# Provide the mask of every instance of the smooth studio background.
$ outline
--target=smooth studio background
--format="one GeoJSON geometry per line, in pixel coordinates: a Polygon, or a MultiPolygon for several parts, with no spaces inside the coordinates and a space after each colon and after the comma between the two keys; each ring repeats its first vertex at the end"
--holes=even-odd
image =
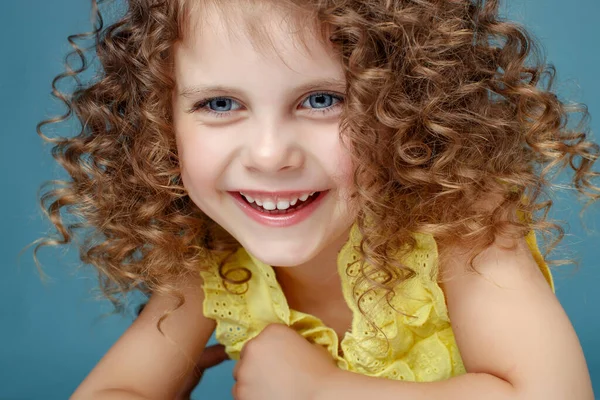
{"type": "MultiPolygon", "coordinates": [[[[106,302],[94,301],[90,292],[95,286],[95,276],[90,272],[76,272],[77,250],[47,249],[40,251],[41,262],[53,280],[47,285],[42,284],[33,263],[30,250],[18,259],[18,251],[48,230],[49,224],[43,220],[37,206],[36,190],[43,181],[65,176],[49,155],[50,146],[44,146],[35,131],[36,123],[49,116],[63,113],[63,108],[49,96],[51,79],[63,69],[63,57],[70,49],[66,39],[68,35],[90,30],[90,1],[74,0],[5,0],[0,3],[0,101],[1,135],[0,156],[3,178],[0,200],[0,258],[2,275],[0,282],[0,400],[33,399],[66,399],[111,345],[130,324],[133,317],[113,316],[101,319],[101,314],[112,310],[106,302]]],[[[588,104],[592,117],[591,126],[596,141],[600,141],[600,112],[598,67],[600,63],[600,27],[597,23],[600,12],[600,3],[596,0],[576,0],[568,3],[560,0],[513,0],[506,9],[510,17],[525,23],[541,39],[549,59],[558,69],[557,88],[561,97],[588,104]]],[[[581,260],[581,270],[575,273],[569,267],[556,274],[558,296],[576,328],[586,355],[596,392],[600,392],[600,292],[596,289],[600,276],[600,234],[584,232],[578,216],[579,206],[571,195],[562,194],[553,216],[566,221],[569,235],[561,244],[560,250],[581,260]]],[[[193,398],[230,399],[232,361],[206,373],[193,398]]],[[[590,229],[597,231],[600,214],[597,205],[589,210],[584,219],[590,229]]],[[[68,136],[69,123],[51,127],[52,133],[68,136]]]]}

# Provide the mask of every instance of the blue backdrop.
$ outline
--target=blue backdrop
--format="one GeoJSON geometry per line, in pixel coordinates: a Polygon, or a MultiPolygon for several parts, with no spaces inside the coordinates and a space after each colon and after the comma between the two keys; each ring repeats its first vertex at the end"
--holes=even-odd
{"type": "MultiPolygon", "coordinates": [[[[0,399],[66,399],[111,345],[130,324],[133,317],[112,316],[104,319],[101,314],[111,310],[107,302],[94,300],[95,276],[88,271],[77,272],[77,251],[43,249],[40,254],[41,261],[52,280],[46,284],[41,283],[29,251],[19,258],[19,250],[46,232],[50,226],[42,217],[37,205],[36,190],[42,181],[64,176],[49,155],[50,146],[44,145],[34,130],[36,123],[45,118],[62,112],[63,108],[49,96],[51,79],[63,69],[63,57],[70,49],[66,39],[67,35],[89,30],[90,1],[74,0],[21,0],[3,1],[0,7],[0,47],[2,54],[0,65],[0,134],[3,140],[0,151],[4,183],[0,200],[1,217],[0,258],[2,273],[0,286],[0,399]]],[[[541,40],[547,51],[548,58],[558,69],[557,89],[561,97],[588,104],[592,116],[600,114],[598,67],[600,63],[600,26],[598,22],[600,3],[596,0],[576,0],[568,3],[560,0],[516,0],[504,9],[508,16],[527,25],[541,40]]],[[[566,222],[568,235],[558,250],[563,255],[579,258],[581,269],[563,268],[556,273],[557,294],[573,323],[583,346],[596,390],[600,393],[600,293],[595,282],[600,280],[598,223],[600,219],[597,204],[583,218],[592,232],[585,233],[578,215],[579,207],[570,194],[561,194],[553,216],[566,222]]],[[[194,398],[230,399],[232,361],[207,372],[202,383],[195,393],[194,398]]],[[[50,128],[55,133],[67,136],[68,124],[50,128]]],[[[598,132],[600,124],[592,118],[592,131],[598,132]]],[[[594,134],[595,140],[600,142],[600,135],[594,134]]]]}

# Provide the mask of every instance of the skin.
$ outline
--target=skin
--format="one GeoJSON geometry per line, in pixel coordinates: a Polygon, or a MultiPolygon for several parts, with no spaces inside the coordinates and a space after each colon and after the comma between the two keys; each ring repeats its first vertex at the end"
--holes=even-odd
{"type": "Polygon", "coordinates": [[[188,377],[182,386],[180,392],[174,400],[186,400],[190,398],[191,394],[202,378],[206,370],[218,365],[229,359],[225,351],[224,346],[218,344],[206,347],[196,365],[196,370],[192,373],[188,375],[188,377]]]}

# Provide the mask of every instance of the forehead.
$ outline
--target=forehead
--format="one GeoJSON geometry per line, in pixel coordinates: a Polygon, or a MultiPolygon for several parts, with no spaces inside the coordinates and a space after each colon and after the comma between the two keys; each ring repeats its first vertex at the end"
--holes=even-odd
{"type": "Polygon", "coordinates": [[[306,11],[283,6],[285,1],[276,4],[265,0],[222,0],[218,2],[210,1],[195,2],[186,12],[182,41],[177,45],[176,55],[177,73],[188,73],[193,69],[199,74],[199,64],[205,68],[204,75],[216,72],[240,73],[244,70],[252,71],[259,64],[277,64],[278,70],[282,67],[289,69],[288,73],[294,72],[312,75],[334,75],[339,79],[342,73],[340,61],[334,50],[323,38],[327,33],[326,29],[321,29],[316,18],[306,11]]]}
{"type": "Polygon", "coordinates": [[[275,51],[273,40],[273,28],[279,25],[279,33],[287,29],[287,34],[306,49],[317,36],[327,34],[326,29],[320,29],[314,10],[300,7],[301,1],[277,0],[180,0],[181,25],[183,42],[191,44],[203,33],[207,31],[217,31],[233,40],[243,38],[251,43],[254,48],[263,52],[275,51]]]}

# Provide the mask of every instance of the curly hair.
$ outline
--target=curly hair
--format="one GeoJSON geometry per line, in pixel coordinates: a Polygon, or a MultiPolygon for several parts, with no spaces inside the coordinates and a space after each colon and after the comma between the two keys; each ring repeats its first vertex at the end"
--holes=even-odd
{"type": "MultiPolygon", "coordinates": [[[[432,233],[441,249],[465,242],[473,251],[471,261],[499,236],[522,237],[531,230],[557,236],[546,255],[564,235],[561,227],[547,219],[552,202],[548,191],[556,174],[569,166],[573,171],[572,186],[592,202],[598,199],[600,189],[591,182],[599,173],[591,171],[600,147],[586,137],[587,107],[563,103],[551,90],[556,70],[542,59],[541,51],[525,28],[498,16],[498,0],[327,0],[288,0],[275,2],[305,12],[339,56],[345,70],[347,90],[340,130],[355,165],[353,198],[360,211],[356,222],[362,234],[363,275],[372,285],[389,289],[414,272],[397,263],[397,253],[414,249],[413,232],[432,233]],[[572,113],[584,115],[575,130],[566,127],[572,113]]],[[[60,74],[53,80],[53,94],[67,105],[67,114],[40,122],[37,133],[54,144],[52,154],[72,178],[42,195],[40,203],[61,237],[40,239],[38,246],[69,244],[81,231],[80,260],[96,266],[103,293],[117,306],[121,295],[135,289],[179,295],[173,283],[179,276],[196,273],[213,250],[234,249],[240,244],[209,218],[188,197],[180,179],[177,153],[171,122],[171,92],[176,84],[172,75],[174,45],[183,38],[196,6],[205,1],[129,0],[123,17],[105,28],[98,3],[92,0],[97,23],[92,32],[68,37],[83,65],[60,74]],[[83,126],[77,136],[66,138],[48,138],[40,129],[45,125],[64,121],[74,113],[83,126]],[[89,66],[89,60],[76,40],[91,37],[102,70],[97,79],[83,84],[77,79],[89,66]],[[71,95],[57,90],[58,81],[71,77],[79,84],[71,95]],[[61,209],[79,218],[73,223],[62,221],[61,209]]],[[[210,1],[220,7],[229,7],[226,2],[210,1]]],[[[244,0],[248,3],[269,3],[265,0],[244,0]]],[[[261,30],[248,22],[249,32],[261,30]]]]}

